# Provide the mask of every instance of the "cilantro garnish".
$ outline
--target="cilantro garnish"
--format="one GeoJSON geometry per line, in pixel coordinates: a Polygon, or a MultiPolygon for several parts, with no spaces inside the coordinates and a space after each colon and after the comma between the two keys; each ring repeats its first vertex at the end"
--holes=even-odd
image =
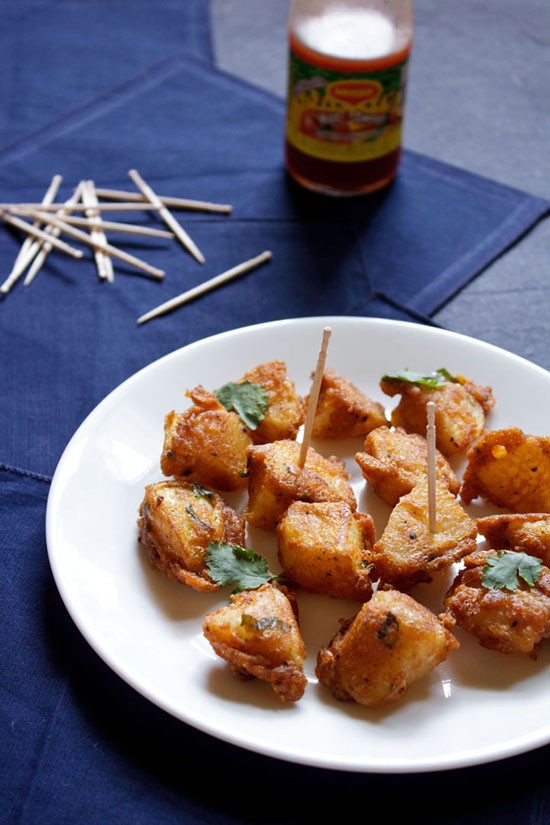
{"type": "Polygon", "coordinates": [[[213,529],[211,525],[207,524],[204,520],[200,518],[193,508],[191,504],[186,504],[185,509],[192,519],[193,519],[199,524],[211,531],[213,529]]]}
{"type": "Polygon", "coordinates": [[[219,401],[227,410],[236,412],[249,429],[255,430],[264,418],[268,407],[268,394],[264,387],[259,384],[245,381],[240,383],[230,382],[213,392],[219,401]]]}
{"type": "Polygon", "coordinates": [[[456,383],[457,379],[453,376],[444,368],[440,368],[428,374],[420,373],[407,369],[383,375],[383,380],[396,381],[403,381],[421,386],[425,386],[431,388],[440,388],[446,383],[451,382],[456,383]]]}
{"type": "Polygon", "coordinates": [[[489,589],[506,589],[510,591],[516,590],[520,584],[520,578],[531,587],[535,585],[539,578],[542,571],[542,561],[538,558],[519,551],[509,551],[499,550],[496,556],[489,556],[483,569],[482,584],[489,589]]]}
{"type": "Polygon", "coordinates": [[[233,545],[221,542],[209,542],[207,547],[206,564],[211,578],[220,585],[234,584],[236,588],[231,592],[238,593],[247,589],[255,589],[268,582],[279,578],[269,571],[266,560],[252,550],[243,548],[239,545],[233,545]]]}
{"type": "Polygon", "coordinates": [[[202,497],[208,499],[212,498],[214,494],[213,491],[206,488],[196,482],[192,482],[192,485],[195,497],[202,497]]]}

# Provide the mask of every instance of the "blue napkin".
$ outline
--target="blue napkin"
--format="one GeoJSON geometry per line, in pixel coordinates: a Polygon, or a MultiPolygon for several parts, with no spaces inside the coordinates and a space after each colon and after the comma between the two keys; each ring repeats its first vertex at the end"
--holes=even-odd
{"type": "Polygon", "coordinates": [[[0,147],[11,145],[28,134],[39,130],[70,112],[77,111],[91,99],[107,94],[156,62],[185,50],[208,60],[212,59],[208,0],[153,0],[82,0],[78,2],[71,0],[4,0],[1,4],[0,49],[2,68],[0,75],[0,147]]]}
{"type": "MultiPolygon", "coordinates": [[[[371,315],[429,323],[431,314],[548,212],[548,202],[406,150],[396,184],[372,198],[332,199],[305,192],[287,180],[283,167],[284,105],[279,99],[216,70],[200,59],[179,55],[154,65],[120,87],[0,152],[0,182],[4,201],[38,201],[54,173],[63,174],[62,200],[82,178],[92,178],[97,186],[135,189],[127,173],[133,167],[160,193],[233,205],[230,216],[181,211],[175,214],[207,258],[201,265],[175,240],[139,239],[109,233],[109,241],[167,271],[162,283],[116,260],[114,284],[99,283],[90,249],[82,262],[54,252],[29,288],[18,282],[0,304],[1,381],[0,425],[4,434],[0,462],[51,475],[64,446],[80,422],[107,393],[136,370],[165,353],[200,338],[232,328],[280,318],[328,314],[371,315]],[[138,327],[138,316],[175,295],[265,250],[272,250],[272,262],[174,312],[138,327]]],[[[22,242],[16,230],[1,229],[0,258],[7,271],[22,242]]],[[[157,216],[125,213],[126,220],[164,226],[157,216]]]]}

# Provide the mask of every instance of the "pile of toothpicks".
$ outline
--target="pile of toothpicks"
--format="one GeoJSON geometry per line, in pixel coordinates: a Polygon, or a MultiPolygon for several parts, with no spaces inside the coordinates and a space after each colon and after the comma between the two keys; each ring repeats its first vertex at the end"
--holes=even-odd
{"type": "MultiPolygon", "coordinates": [[[[157,279],[164,279],[164,271],[108,242],[106,232],[112,231],[176,239],[193,258],[203,265],[206,258],[172,212],[179,209],[228,214],[232,211],[231,205],[160,195],[144,180],[137,170],[132,169],[127,173],[137,188],[133,191],[98,188],[92,180],[81,180],[67,201],[56,203],[56,197],[62,181],[62,175],[54,175],[41,203],[0,204],[0,219],[23,233],[24,239],[10,272],[0,286],[0,295],[7,295],[15,283],[24,276],[23,285],[30,285],[42,267],[48,255],[54,250],[78,259],[84,258],[84,250],[61,238],[62,234],[92,248],[99,280],[110,282],[114,280],[113,257],[157,279]],[[144,211],[158,215],[164,225],[164,229],[104,219],[104,214],[117,212],[144,211]]],[[[243,274],[272,257],[269,251],[252,258],[169,300],[138,318],[138,324],[167,312],[233,278],[243,274]]]]}

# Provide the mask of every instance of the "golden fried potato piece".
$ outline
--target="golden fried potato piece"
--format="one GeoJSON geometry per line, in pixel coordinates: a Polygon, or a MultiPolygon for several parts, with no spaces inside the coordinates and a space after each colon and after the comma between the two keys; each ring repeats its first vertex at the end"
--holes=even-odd
{"type": "Polygon", "coordinates": [[[384,582],[406,591],[417,583],[431,581],[433,574],[448,567],[476,549],[477,528],[474,521],[469,516],[444,482],[436,481],[435,487],[436,509],[436,530],[432,533],[429,528],[428,483],[426,479],[417,484],[410,493],[403,496],[391,512],[385,528],[379,540],[375,542],[372,555],[373,579],[377,576],[384,582]]]}
{"type": "MultiPolygon", "coordinates": [[[[371,399],[366,395],[348,379],[331,368],[326,368],[323,373],[312,429],[312,436],[322,438],[346,438],[364,435],[374,428],[387,424],[385,409],[382,404],[371,399]]],[[[306,409],[309,402],[309,394],[305,399],[306,409]]]]}
{"type": "Polygon", "coordinates": [[[375,526],[371,515],[354,512],[345,501],[313,502],[295,501],[291,504],[277,526],[278,557],[282,568],[283,577],[308,592],[319,593],[338,598],[349,598],[364,601],[371,595],[372,589],[369,573],[370,552],[375,536],[375,526]]]}
{"type": "Polygon", "coordinates": [[[477,385],[463,376],[455,376],[456,382],[448,381],[438,388],[425,387],[405,381],[381,379],[380,385],[383,392],[390,396],[401,395],[401,399],[391,414],[391,423],[408,431],[425,435],[427,424],[427,402],[434,401],[435,408],[436,447],[443,455],[448,456],[465,452],[468,448],[484,431],[487,413],[494,405],[494,397],[491,388],[477,385]]]}
{"type": "MultiPolygon", "coordinates": [[[[402,496],[410,492],[419,481],[426,477],[427,469],[427,442],[425,437],[417,433],[408,433],[402,428],[379,427],[368,434],[365,440],[364,451],[356,453],[355,460],[359,466],[366,481],[370,483],[382,500],[390,506],[394,506],[402,496]]],[[[454,471],[444,456],[436,449],[436,474],[441,480],[446,482],[450,490],[454,495],[458,494],[460,484],[454,471]]]]}
{"type": "Polygon", "coordinates": [[[242,679],[256,678],[270,683],[277,696],[284,702],[296,702],[302,697],[307,683],[303,670],[306,653],[306,649],[299,627],[295,599],[284,588],[268,583],[255,590],[247,590],[231,596],[230,604],[206,615],[203,624],[203,633],[218,656],[227,661],[232,671],[242,679]]]}
{"type": "Polygon", "coordinates": [[[475,520],[478,532],[485,537],[489,547],[493,549],[517,549],[541,559],[547,567],[550,567],[550,514],[540,513],[528,513],[524,514],[504,514],[481,517],[475,520]]]}
{"type": "Polygon", "coordinates": [[[432,612],[407,594],[394,590],[377,590],[352,619],[344,622],[327,647],[320,649],[317,659],[316,674],[320,683],[329,688],[338,700],[352,700],[364,706],[381,706],[398,700],[412,684],[424,677],[445,659],[459,644],[453,633],[444,626],[432,612]]]}
{"type": "Polygon", "coordinates": [[[162,481],[147,486],[139,509],[138,526],[139,541],[144,547],[151,565],[169,578],[174,579],[197,590],[206,591],[219,590],[219,585],[210,578],[205,561],[208,543],[214,540],[244,546],[245,532],[244,519],[224,501],[218,493],[189,482],[177,481],[162,481]]]}
{"type": "Polygon", "coordinates": [[[247,506],[245,510],[245,518],[251,525],[268,530],[274,530],[289,505],[296,500],[312,502],[341,500],[346,501],[354,511],[357,506],[355,496],[344,463],[336,457],[326,458],[310,447],[308,450],[304,468],[300,469],[298,462],[301,448],[297,442],[290,440],[281,440],[263,445],[253,445],[248,451],[249,494],[247,506]]]}
{"type": "Polygon", "coordinates": [[[439,617],[450,630],[456,625],[473,635],[483,647],[503,653],[525,653],[534,659],[543,640],[550,637],[550,570],[544,566],[538,581],[532,587],[522,581],[517,590],[486,588],[482,583],[483,570],[488,556],[497,554],[492,550],[480,550],[464,558],[464,568],[459,572],[444,598],[444,612],[439,617]]]}
{"type": "Polygon", "coordinates": [[[255,430],[250,430],[250,434],[254,443],[260,444],[285,439],[294,439],[305,419],[305,410],[303,400],[297,392],[294,383],[288,374],[286,364],[281,360],[275,360],[257,366],[244,374],[238,383],[247,382],[259,384],[264,388],[268,396],[268,408],[264,418],[255,430]]]}
{"type": "Polygon", "coordinates": [[[247,448],[253,443],[248,430],[236,412],[226,410],[214,394],[199,386],[185,394],[193,400],[193,406],[182,413],[171,412],[165,417],[164,441],[161,459],[161,470],[165,476],[173,476],[195,481],[208,487],[223,491],[243,490],[247,485],[247,448]]]}
{"type": "Polygon", "coordinates": [[[550,437],[541,437],[524,433],[521,429],[514,427],[486,432],[472,447],[467,454],[467,465],[464,472],[460,493],[462,500],[467,504],[479,497],[510,511],[518,513],[538,512],[550,513],[550,437]]]}

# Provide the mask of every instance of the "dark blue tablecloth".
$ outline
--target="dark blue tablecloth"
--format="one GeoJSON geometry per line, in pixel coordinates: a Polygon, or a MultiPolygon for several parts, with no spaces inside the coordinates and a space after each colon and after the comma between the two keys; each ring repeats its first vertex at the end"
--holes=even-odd
{"type": "MultiPolygon", "coordinates": [[[[338,202],[306,194],[287,181],[282,164],[283,103],[212,68],[208,61],[207,3],[44,3],[8,3],[9,34],[1,35],[8,45],[16,33],[30,62],[11,58],[15,87],[2,75],[2,89],[12,108],[4,111],[0,171],[1,201],[39,200],[55,172],[64,176],[61,198],[82,178],[93,178],[97,186],[132,188],[126,172],[134,166],[161,193],[233,204],[231,216],[176,213],[207,258],[201,266],[173,240],[134,240],[110,234],[112,242],[167,270],[162,284],[115,260],[115,283],[99,283],[91,253],[80,263],[55,252],[29,288],[18,282],[0,304],[0,545],[2,556],[0,615],[0,822],[34,824],[295,822],[346,815],[379,799],[397,819],[416,801],[425,823],[484,823],[511,825],[531,812],[531,825],[549,821],[549,796],[544,792],[548,749],[480,768],[419,777],[355,776],[290,765],[235,749],[177,722],[139,696],[104,665],[75,629],[57,593],[47,562],[44,522],[49,483],[64,446],[85,417],[107,393],[136,370],[169,351],[213,333],[266,320],[322,314],[374,315],[431,324],[430,315],[522,236],[549,210],[547,202],[407,151],[396,183],[374,198],[338,202]],[[139,327],[136,317],[179,292],[264,250],[274,252],[270,264],[168,315],[139,327]],[[42,105],[46,81],[39,73],[48,48],[52,56],[46,77],[54,83],[47,108],[42,105]],[[436,788],[444,800],[445,819],[433,800],[436,788]],[[31,34],[44,42],[33,55],[31,34]],[[79,54],[83,70],[75,75],[79,54]]],[[[16,231],[1,228],[0,259],[6,275],[22,241],[16,231]]],[[[159,222],[134,213],[125,220],[159,222]]]]}

